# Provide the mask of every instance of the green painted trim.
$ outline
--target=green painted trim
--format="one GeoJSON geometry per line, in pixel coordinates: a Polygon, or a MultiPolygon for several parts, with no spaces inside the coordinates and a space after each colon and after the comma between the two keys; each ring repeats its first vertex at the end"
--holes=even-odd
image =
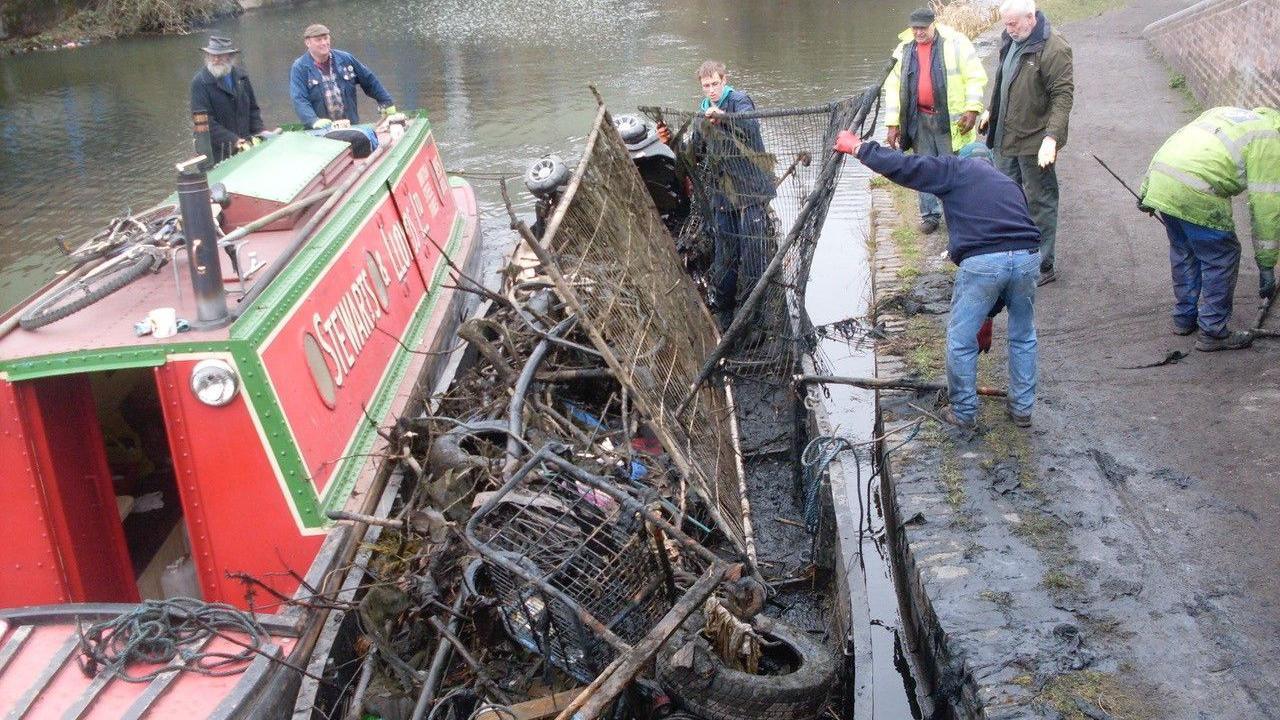
{"type": "MultiPolygon", "coordinates": [[[[343,505],[354,487],[364,458],[371,452],[377,431],[366,423],[361,423],[356,434],[342,456],[343,460],[331,476],[320,503],[325,510],[338,509],[343,505]]],[[[431,280],[429,291],[402,341],[410,348],[419,347],[424,339],[425,332],[443,290],[441,286],[449,265],[438,258],[431,280]]],[[[369,415],[376,418],[386,416],[406,374],[413,355],[401,349],[392,360],[390,369],[380,391],[371,399],[368,408],[369,415]]],[[[466,225],[465,220],[460,213],[455,216],[454,228],[443,250],[452,259],[460,245],[466,225]]]]}
{"type": "Polygon", "coordinates": [[[250,402],[267,444],[304,529],[319,527],[328,522],[319,506],[317,495],[293,435],[285,419],[282,407],[269,382],[266,368],[255,348],[246,344],[237,344],[240,351],[233,354],[240,373],[243,391],[250,402]]]}
{"type": "Polygon", "coordinates": [[[72,374],[129,368],[156,367],[165,364],[167,357],[174,354],[188,354],[218,352],[234,352],[225,342],[201,342],[158,345],[139,347],[86,350],[0,362],[0,370],[7,373],[11,382],[72,374]]]}

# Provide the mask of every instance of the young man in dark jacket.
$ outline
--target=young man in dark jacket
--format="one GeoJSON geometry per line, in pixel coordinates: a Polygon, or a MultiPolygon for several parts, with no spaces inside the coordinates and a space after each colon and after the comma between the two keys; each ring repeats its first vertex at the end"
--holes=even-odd
{"type": "Polygon", "coordinates": [[[1019,427],[1029,427],[1035,398],[1037,342],[1034,320],[1034,300],[1039,262],[1040,233],[1031,218],[1021,187],[991,164],[989,151],[980,143],[969,143],[955,156],[929,156],[905,155],[843,130],[834,149],[856,156],[866,167],[907,188],[936,195],[940,199],[949,233],[948,256],[959,268],[956,275],[947,330],[947,369],[950,403],[945,418],[967,429],[975,425],[977,407],[976,378],[980,330],[989,334],[988,317],[1000,302],[1008,309],[1009,381],[1008,415],[1019,427]]]}
{"type": "Polygon", "coordinates": [[[727,114],[746,113],[756,109],[749,95],[728,85],[725,67],[721,62],[708,60],[698,69],[698,77],[705,97],[698,108],[704,117],[695,121],[690,143],[702,179],[710,194],[714,240],[712,272],[712,304],[722,328],[732,322],[740,296],[745,297],[758,281],[769,259],[766,248],[769,238],[767,206],[776,194],[772,155],[766,154],[758,119],[725,117],[727,114]]]}
{"type": "Polygon", "coordinates": [[[1034,0],[1005,0],[999,9],[1005,30],[990,103],[989,124],[980,120],[979,131],[987,130],[987,144],[995,153],[995,164],[1024,188],[1034,220],[1042,233],[1040,285],[1055,280],[1055,249],[1059,191],[1056,169],[1056,155],[1067,142],[1068,121],[1073,102],[1074,88],[1072,51],[1064,38],[1052,27],[1043,13],[1036,10],[1034,0]]]}
{"type": "MultiPolygon", "coordinates": [[[[255,135],[264,131],[264,125],[252,86],[246,73],[235,64],[239,52],[231,39],[212,35],[204,49],[205,66],[192,79],[190,89],[190,107],[194,118],[205,115],[209,129],[213,162],[219,162],[252,144],[255,135]]],[[[197,120],[197,128],[205,124],[197,120]]]]}

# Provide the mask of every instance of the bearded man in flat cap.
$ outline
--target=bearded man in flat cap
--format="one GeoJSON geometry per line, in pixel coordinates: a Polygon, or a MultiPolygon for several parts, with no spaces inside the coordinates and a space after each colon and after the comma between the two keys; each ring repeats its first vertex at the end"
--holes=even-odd
{"type": "Polygon", "coordinates": [[[254,143],[257,135],[265,129],[254,91],[247,74],[238,64],[239,50],[229,38],[212,35],[202,49],[205,65],[192,79],[190,91],[190,107],[197,128],[203,128],[206,119],[211,146],[213,163],[219,162],[254,143]]]}

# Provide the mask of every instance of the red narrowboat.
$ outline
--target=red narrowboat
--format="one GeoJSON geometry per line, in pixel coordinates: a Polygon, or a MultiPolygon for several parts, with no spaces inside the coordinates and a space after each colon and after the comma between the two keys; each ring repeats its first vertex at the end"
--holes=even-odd
{"type": "Polygon", "coordinates": [[[267,717],[288,714],[326,613],[303,602],[287,608],[279,601],[337,588],[361,538],[352,526],[328,520],[331,510],[375,514],[388,486],[388,426],[421,403],[445,371],[452,331],[475,295],[452,287],[450,266],[474,275],[480,233],[475,195],[463,179],[447,177],[427,117],[420,115],[385,121],[368,131],[374,150],[303,131],[285,132],[206,171],[197,160],[178,166],[179,193],[152,211],[114,221],[102,234],[69,251],[78,265],[0,319],[0,694],[0,715],[12,718],[267,717]],[[253,628],[218,630],[189,648],[205,658],[235,655],[237,662],[204,672],[134,663],[127,674],[152,678],[130,683],[105,659],[84,653],[88,629],[97,622],[161,607],[182,616],[186,595],[230,615],[252,610],[253,628]]]}

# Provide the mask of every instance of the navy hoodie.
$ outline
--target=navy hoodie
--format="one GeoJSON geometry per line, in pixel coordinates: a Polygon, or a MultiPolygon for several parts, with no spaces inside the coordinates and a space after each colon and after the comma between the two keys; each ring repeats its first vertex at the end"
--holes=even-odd
{"type": "Polygon", "coordinates": [[[899,185],[938,196],[942,203],[949,234],[948,255],[957,265],[967,257],[989,253],[1039,248],[1040,233],[1030,216],[1025,195],[1021,187],[984,159],[943,156],[907,155],[866,140],[859,148],[857,156],[863,164],[899,185]]]}

